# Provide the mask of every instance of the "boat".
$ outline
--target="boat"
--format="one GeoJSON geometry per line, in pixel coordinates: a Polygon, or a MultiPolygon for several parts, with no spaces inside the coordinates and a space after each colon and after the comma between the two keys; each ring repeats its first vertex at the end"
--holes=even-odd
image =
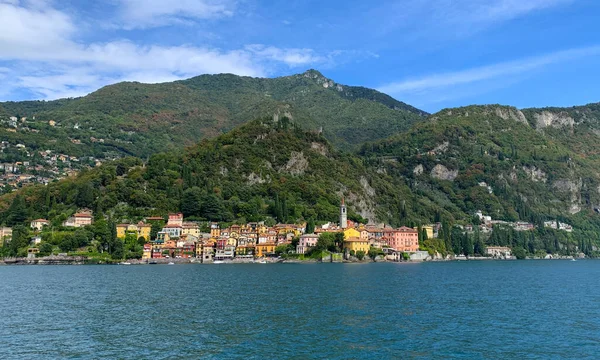
{"type": "Polygon", "coordinates": [[[225,262],[223,261],[217,260],[212,263],[214,264],[222,264],[225,262]]]}
{"type": "Polygon", "coordinates": [[[176,265],[172,262],[169,262],[168,265],[176,265]]]}
{"type": "Polygon", "coordinates": [[[120,265],[131,265],[131,263],[129,262],[121,262],[120,265]]]}
{"type": "Polygon", "coordinates": [[[262,259],[260,260],[256,263],[262,264],[266,264],[267,263],[265,259],[262,259]]]}
{"type": "Polygon", "coordinates": [[[571,258],[571,261],[575,261],[577,260],[573,258],[572,260],[571,258]]]}

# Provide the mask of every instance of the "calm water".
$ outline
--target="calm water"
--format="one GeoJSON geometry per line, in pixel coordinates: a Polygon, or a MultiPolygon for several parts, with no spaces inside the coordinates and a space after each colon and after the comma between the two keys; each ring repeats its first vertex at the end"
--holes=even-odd
{"type": "Polygon", "coordinates": [[[188,358],[297,358],[375,359],[388,358],[600,358],[600,261],[515,261],[406,264],[218,265],[134,266],[0,266],[0,358],[148,358],[165,359],[188,358]]]}

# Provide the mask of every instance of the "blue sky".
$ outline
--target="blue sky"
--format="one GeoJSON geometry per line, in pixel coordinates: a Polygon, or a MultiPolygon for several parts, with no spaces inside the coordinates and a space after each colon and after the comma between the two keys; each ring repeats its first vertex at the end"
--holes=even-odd
{"type": "Polygon", "coordinates": [[[70,0],[0,0],[0,100],[51,99],[84,95],[108,84],[126,80],[153,83],[186,78],[207,73],[233,73],[243,75],[273,77],[299,73],[313,67],[338,83],[376,88],[410,104],[431,112],[445,108],[472,104],[499,103],[520,107],[567,106],[600,101],[600,21],[600,2],[593,0],[402,0],[395,1],[313,0],[264,1],[254,0],[116,0],[95,1],[70,0]]]}

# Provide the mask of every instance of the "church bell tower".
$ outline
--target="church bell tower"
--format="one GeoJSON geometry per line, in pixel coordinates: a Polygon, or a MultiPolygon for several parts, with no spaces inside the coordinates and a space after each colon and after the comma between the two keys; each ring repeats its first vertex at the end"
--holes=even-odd
{"type": "Polygon", "coordinates": [[[345,203],[344,198],[341,199],[340,212],[340,226],[342,229],[346,229],[347,227],[347,209],[345,203]]]}

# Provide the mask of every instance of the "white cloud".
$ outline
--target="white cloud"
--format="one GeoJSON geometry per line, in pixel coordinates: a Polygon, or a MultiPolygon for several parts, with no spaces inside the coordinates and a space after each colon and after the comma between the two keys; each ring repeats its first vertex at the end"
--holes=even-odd
{"type": "Polygon", "coordinates": [[[265,59],[284,63],[291,67],[301,66],[311,64],[327,61],[327,58],[316,54],[314,50],[305,48],[280,48],[258,44],[254,44],[246,46],[246,50],[260,57],[265,59]]]}
{"type": "Polygon", "coordinates": [[[153,27],[187,22],[191,20],[218,18],[232,16],[234,12],[235,4],[232,0],[119,0],[121,7],[119,11],[121,18],[122,26],[127,29],[153,27]]]}
{"type": "MultiPolygon", "coordinates": [[[[312,49],[283,49],[261,45],[252,45],[236,50],[225,50],[208,47],[185,45],[174,46],[142,45],[126,40],[118,40],[86,44],[76,41],[78,28],[74,20],[65,13],[52,8],[43,0],[23,2],[0,0],[0,22],[4,28],[0,35],[0,61],[11,62],[11,72],[4,75],[3,94],[16,89],[26,89],[46,99],[84,95],[110,83],[127,80],[151,83],[176,80],[206,73],[231,73],[250,76],[264,76],[279,66],[301,66],[324,62],[331,57],[318,55],[312,49]]],[[[165,2],[143,1],[150,8],[145,14],[151,17],[176,15],[185,10],[195,17],[207,16],[218,13],[227,14],[217,8],[204,7],[208,2],[178,2],[172,11],[160,6],[165,2]]],[[[127,0],[131,5],[138,0],[127,0]]]]}
{"type": "Polygon", "coordinates": [[[390,83],[379,87],[380,91],[397,96],[405,94],[416,93],[424,93],[440,89],[447,89],[462,85],[497,79],[514,77],[518,75],[543,68],[549,65],[589,56],[600,55],[600,46],[593,46],[591,47],[572,49],[514,61],[501,63],[457,71],[428,75],[418,78],[409,79],[397,82],[390,83]]]}

